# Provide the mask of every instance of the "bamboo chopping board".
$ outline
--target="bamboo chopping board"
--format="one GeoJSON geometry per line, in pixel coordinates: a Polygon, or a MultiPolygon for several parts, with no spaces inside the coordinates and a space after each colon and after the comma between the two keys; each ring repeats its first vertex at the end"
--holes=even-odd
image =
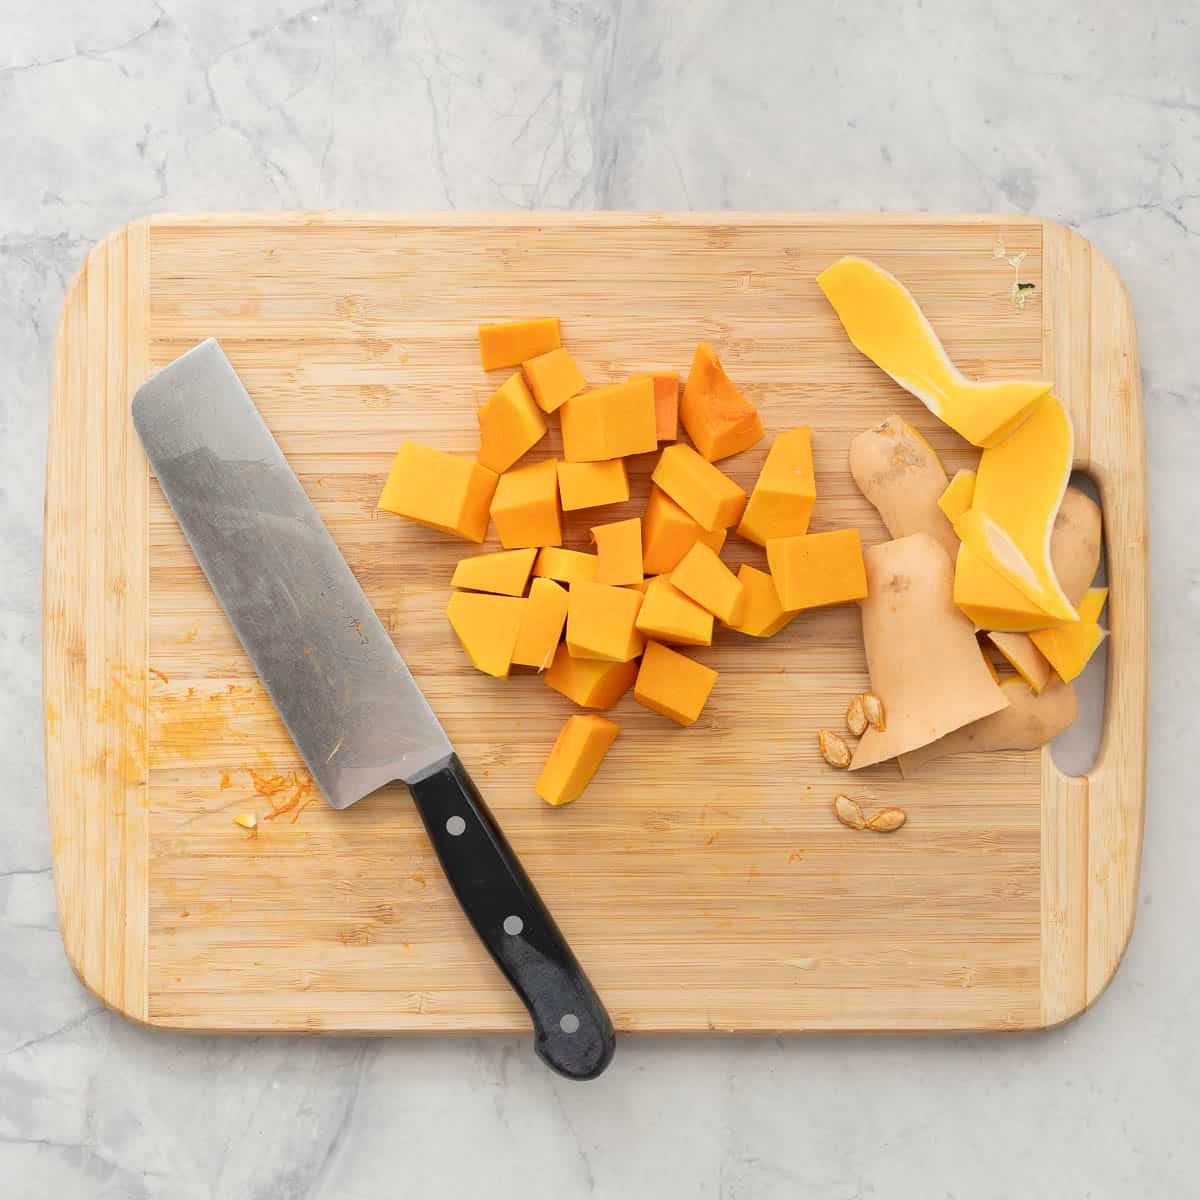
{"type": "MultiPolygon", "coordinates": [[[[507,1031],[528,1021],[456,907],[403,788],[391,788],[342,813],[301,804],[249,838],[232,817],[267,811],[272,780],[293,778],[305,799],[302,763],[200,572],[146,464],[129,419],[129,398],[142,379],[208,335],[220,340],[623,1031],[1011,1029],[1050,1026],[1086,1008],[1111,978],[1132,930],[1141,842],[1147,695],[1146,516],[1140,381],[1133,319],[1121,281],[1089,243],[1062,227],[1027,218],[797,215],[520,215],[260,214],[158,217],[126,226],[92,251],[66,299],[58,343],[46,507],[44,687],[48,785],[61,930],[71,963],[109,1006],[150,1025],[206,1030],[507,1031]],[[886,535],[847,474],[846,449],[852,435],[897,411],[927,434],[952,472],[972,459],[967,447],[850,347],[813,277],[847,252],[874,258],[910,285],[956,361],[973,377],[1052,377],[1075,418],[1077,463],[1098,481],[1105,513],[1113,628],[1104,748],[1087,778],[1064,778],[1045,752],[950,758],[909,783],[888,763],[847,780],[817,757],[814,730],[838,723],[848,697],[867,684],[855,607],[808,613],[767,643],[726,634],[699,656],[722,674],[700,724],[681,730],[625,699],[613,713],[623,731],[591,789],[572,807],[550,810],[531,785],[570,705],[532,674],[500,682],[472,671],[443,619],[453,562],[471,547],[374,510],[392,454],[405,437],[468,454],[478,445],[474,409],[495,385],[477,366],[476,323],[552,313],[591,383],[661,366],[686,370],[697,339],[710,339],[773,431],[810,424],[819,486],[813,529],[858,525],[869,543],[886,535]],[[908,825],[887,838],[843,829],[829,808],[838,789],[908,810],[908,825]],[[1017,253],[1027,302],[1011,299],[1017,253]]],[[[721,465],[749,488],[767,442],[721,465]]],[[[568,544],[585,545],[587,525],[625,515],[617,508],[568,521],[568,544]]],[[[727,560],[759,562],[758,548],[732,538],[727,560]]],[[[635,497],[644,497],[649,460],[634,472],[635,497]]]]}

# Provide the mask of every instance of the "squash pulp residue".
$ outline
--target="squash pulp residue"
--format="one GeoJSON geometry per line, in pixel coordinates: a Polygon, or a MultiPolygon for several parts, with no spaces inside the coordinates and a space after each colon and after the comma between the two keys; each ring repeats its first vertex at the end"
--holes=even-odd
{"type": "Polygon", "coordinates": [[[295,823],[303,811],[316,798],[311,795],[313,783],[311,776],[292,770],[285,774],[267,775],[250,768],[249,771],[256,795],[266,798],[271,810],[263,819],[268,821],[292,811],[291,823],[295,823]],[[281,804],[277,804],[275,798],[281,793],[288,793],[281,804]]]}

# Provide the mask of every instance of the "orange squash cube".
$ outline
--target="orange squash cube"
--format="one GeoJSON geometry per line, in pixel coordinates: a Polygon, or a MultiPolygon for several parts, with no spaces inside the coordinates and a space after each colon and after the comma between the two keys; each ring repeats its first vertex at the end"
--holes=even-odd
{"type": "Polygon", "coordinates": [[[620,663],[573,657],[565,644],[560,644],[549,669],[544,673],[543,678],[547,685],[582,707],[605,709],[612,708],[633,684],[638,672],[637,663],[632,661],[620,663]]]}
{"type": "Polygon", "coordinates": [[[613,585],[635,584],[643,579],[641,518],[635,517],[594,527],[589,531],[597,550],[596,582],[613,585]]]}
{"type": "Polygon", "coordinates": [[[535,785],[535,793],[553,807],[573,802],[587,787],[619,732],[619,726],[611,720],[592,714],[577,714],[569,717],[560,732],[535,785]]]}
{"type": "Polygon", "coordinates": [[[502,546],[507,549],[561,545],[561,517],[558,504],[556,463],[545,461],[507,472],[500,476],[491,505],[491,512],[502,546]]]}
{"type": "Polygon", "coordinates": [[[851,528],[828,532],[768,540],[766,547],[769,566],[783,612],[793,613],[806,609],[857,601],[869,595],[859,531],[851,528]]]}
{"type": "Polygon", "coordinates": [[[512,658],[513,665],[529,666],[544,670],[548,668],[558,647],[566,620],[568,597],[567,590],[548,578],[535,578],[531,585],[512,658]]]}
{"type": "Polygon", "coordinates": [[[666,576],[657,576],[646,582],[643,603],[637,618],[637,628],[649,638],[660,642],[684,645],[711,645],[713,632],[713,617],[711,613],[675,588],[666,576]]]}
{"type": "Polygon", "coordinates": [[[746,635],[762,638],[773,636],[793,620],[799,614],[783,612],[772,576],[746,564],[742,564],[738,573],[738,579],[744,587],[745,603],[740,621],[733,623],[727,623],[727,627],[746,635]]]}
{"type": "Polygon", "coordinates": [[[547,578],[571,585],[583,582],[589,583],[595,582],[598,560],[596,555],[557,547],[545,547],[539,551],[533,570],[534,576],[547,578]]]}
{"type": "Polygon", "coordinates": [[[807,533],[815,496],[815,489],[810,430],[806,427],[800,427],[776,435],[749,499],[738,530],[741,537],[763,546],[771,538],[801,535],[807,533]]]}
{"type": "Polygon", "coordinates": [[[630,493],[626,469],[623,458],[599,462],[558,462],[558,481],[561,505],[564,512],[628,501],[630,493]]]}
{"type": "Polygon", "coordinates": [[[480,434],[479,463],[498,473],[505,472],[547,433],[546,421],[526,386],[522,375],[518,372],[510,376],[477,411],[480,434]]]}
{"type": "Polygon", "coordinates": [[[586,382],[569,351],[560,347],[524,362],[522,368],[529,387],[538,406],[547,414],[556,411],[566,400],[584,390],[586,382]]]}
{"type": "Polygon", "coordinates": [[[707,531],[656,486],[652,485],[643,522],[643,570],[648,574],[663,574],[671,571],[695,543],[702,542],[718,553],[726,541],[726,530],[707,531]]]}
{"type": "Polygon", "coordinates": [[[558,318],[552,317],[505,323],[483,324],[478,330],[481,364],[484,371],[507,367],[517,367],[526,361],[558,348],[561,344],[560,323],[558,318]]]}
{"type": "Polygon", "coordinates": [[[717,672],[658,642],[647,643],[635,684],[634,698],[646,707],[684,726],[693,724],[700,716],[718,676],[717,672]]]}
{"type": "Polygon", "coordinates": [[[519,597],[524,594],[537,551],[532,548],[482,554],[458,560],[451,582],[452,587],[519,597]]]}
{"type": "Polygon", "coordinates": [[[1103,587],[1089,589],[1077,606],[1079,621],[1030,633],[1030,639],[1064,682],[1069,683],[1081,673],[1106,636],[1106,632],[1099,624],[1099,619],[1107,599],[1109,589],[1103,587]]]}
{"type": "Polygon", "coordinates": [[[447,607],[447,616],[465,651],[477,669],[489,675],[504,677],[508,675],[527,601],[525,599],[471,592],[453,592],[447,607]]]}
{"type": "Polygon", "coordinates": [[[564,458],[570,462],[603,461],[654,450],[657,445],[653,381],[648,376],[585,391],[565,402],[560,411],[564,458]]]}
{"type": "Polygon", "coordinates": [[[746,492],[687,444],[677,443],[664,448],[652,476],[652,481],[707,531],[726,529],[738,522],[746,505],[746,492]]]}
{"type": "Polygon", "coordinates": [[[697,347],[680,402],[680,417],[685,430],[700,453],[710,462],[738,453],[756,444],[764,434],[763,424],[755,407],[746,400],[738,387],[729,379],[711,345],[702,341],[697,347]]]}
{"type": "Polygon", "coordinates": [[[489,507],[497,486],[497,475],[473,460],[411,442],[404,442],[397,453],[378,502],[378,508],[477,543],[483,543],[487,532],[489,507]]]}
{"type": "Polygon", "coordinates": [[[636,621],[644,596],[635,590],[596,583],[578,583],[569,588],[566,642],[569,652],[576,657],[621,662],[632,660],[641,653],[645,643],[644,636],[636,629],[636,621]]]}
{"type": "MultiPolygon", "coordinates": [[[[654,386],[655,411],[656,415],[656,431],[658,441],[675,441],[678,436],[678,427],[680,376],[678,371],[657,371],[649,374],[654,386]]],[[[631,379],[641,379],[643,375],[634,375],[631,379]]]]}
{"type": "Polygon", "coordinates": [[[673,586],[726,624],[737,624],[742,617],[745,601],[744,587],[713,550],[699,542],[691,548],[671,574],[670,581],[673,586]]]}

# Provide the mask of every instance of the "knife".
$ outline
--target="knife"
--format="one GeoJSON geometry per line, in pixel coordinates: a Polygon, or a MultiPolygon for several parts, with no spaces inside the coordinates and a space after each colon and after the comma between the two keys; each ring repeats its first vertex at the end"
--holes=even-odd
{"type": "Polygon", "coordinates": [[[326,800],[339,811],[395,780],[407,784],[452,889],[479,937],[532,1016],[536,1052],[549,1067],[571,1079],[593,1079],[607,1067],[614,1050],[614,1032],[606,1010],[474,785],[443,729],[216,339],[207,339],[164,368],[137,390],[132,403],[133,420],[152,467],[191,548],[326,800]]]}

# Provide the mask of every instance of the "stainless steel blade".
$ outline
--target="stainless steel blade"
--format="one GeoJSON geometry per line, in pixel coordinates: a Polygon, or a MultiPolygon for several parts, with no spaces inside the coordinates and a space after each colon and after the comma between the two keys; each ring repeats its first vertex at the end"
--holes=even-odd
{"type": "Polygon", "coordinates": [[[342,809],[393,780],[413,782],[441,767],[453,752],[449,740],[219,344],[209,338],[145,382],[133,399],[133,420],[158,479],[199,562],[321,790],[333,808],[342,809]]]}

